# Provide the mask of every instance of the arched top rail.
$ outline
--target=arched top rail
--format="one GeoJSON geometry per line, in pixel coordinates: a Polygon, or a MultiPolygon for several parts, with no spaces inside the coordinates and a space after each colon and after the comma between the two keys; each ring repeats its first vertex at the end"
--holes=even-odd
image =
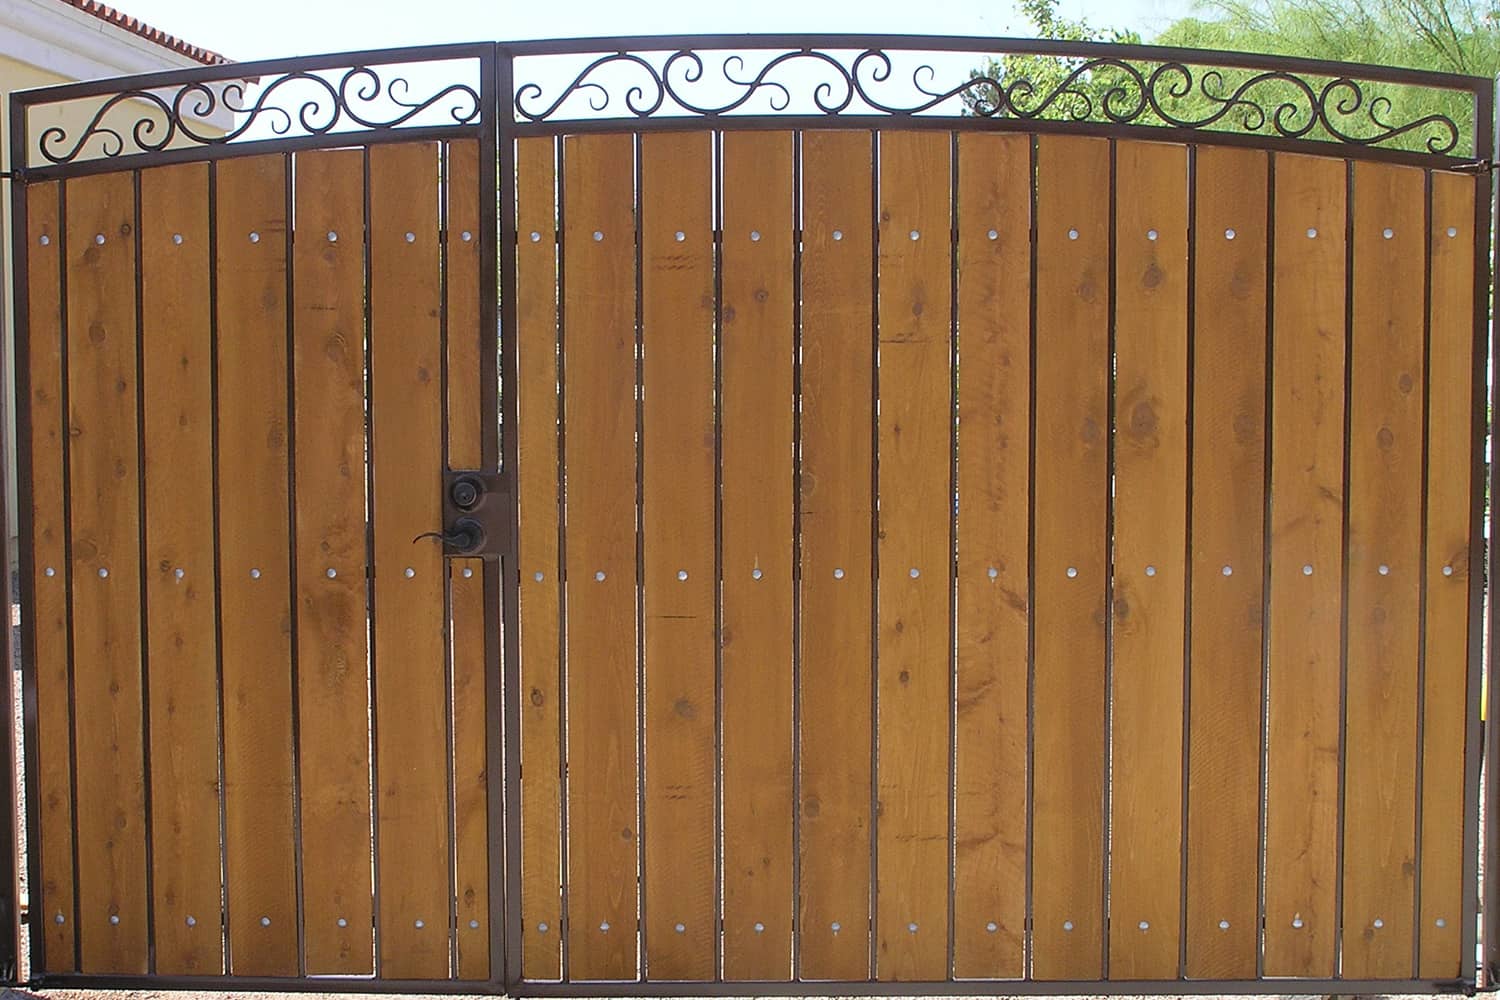
{"type": "Polygon", "coordinates": [[[113,169],[100,161],[163,162],[322,146],[495,131],[503,135],[611,130],[873,127],[1063,131],[1231,144],[1457,168],[1486,169],[1493,154],[1494,83],[1486,78],[1239,52],[1032,39],[821,34],[817,35],[716,35],[546,40],[418,47],[244,63],[50,87],[12,95],[12,161],[26,173],[45,175],[113,169]],[[228,112],[229,129],[209,129],[202,121],[228,112]]]}

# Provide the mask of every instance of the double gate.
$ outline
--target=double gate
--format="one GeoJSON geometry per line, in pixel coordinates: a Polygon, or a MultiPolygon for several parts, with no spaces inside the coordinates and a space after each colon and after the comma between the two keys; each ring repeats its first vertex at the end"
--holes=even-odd
{"type": "Polygon", "coordinates": [[[1480,724],[1493,86],[1476,79],[1224,53],[1006,40],[765,36],[446,46],[224,67],[19,93],[11,105],[30,982],[56,986],[216,986],[545,993],[1391,992],[1472,989],[1489,981],[1494,932],[1479,940],[1480,724]],[[201,133],[194,117],[219,104],[239,112],[229,135],[201,133]]]}

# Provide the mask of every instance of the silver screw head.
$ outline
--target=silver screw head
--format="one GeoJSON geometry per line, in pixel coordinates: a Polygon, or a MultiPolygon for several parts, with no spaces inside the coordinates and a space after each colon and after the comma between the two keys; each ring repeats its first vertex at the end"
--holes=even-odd
{"type": "MultiPolygon", "coordinates": [[[[546,933],[549,929],[549,925],[545,922],[539,922],[536,926],[537,931],[540,933],[546,933]]],[[[471,921],[471,925],[477,925],[477,921],[471,921]]]]}
{"type": "Polygon", "coordinates": [[[1079,237],[1079,231],[1076,229],[1069,229],[1067,235],[1069,240],[1077,240],[1079,237]]]}
{"type": "Polygon", "coordinates": [[[176,245],[182,245],[183,241],[183,236],[180,234],[174,234],[172,238],[172,242],[176,245]]]}
{"type": "Polygon", "coordinates": [[[992,228],[987,231],[987,238],[992,241],[998,240],[998,230],[992,228]]]}
{"type": "Polygon", "coordinates": [[[593,240],[596,242],[601,242],[604,238],[604,234],[600,231],[594,231],[593,236],[593,240]]]}
{"type": "Polygon", "coordinates": [[[835,229],[832,234],[833,241],[841,241],[843,238],[843,231],[835,229]]]}
{"type": "Polygon", "coordinates": [[[674,233],[674,238],[676,242],[684,242],[686,238],[685,232],[679,230],[674,233]]]}
{"type": "Polygon", "coordinates": [[[39,237],[39,242],[41,246],[46,246],[50,245],[51,240],[49,235],[44,234],[39,237]]]}
{"type": "Polygon", "coordinates": [[[404,570],[404,576],[409,579],[414,578],[415,572],[413,567],[406,567],[404,570]]]}
{"type": "Polygon", "coordinates": [[[1233,240],[1236,238],[1237,234],[1236,230],[1232,228],[1225,229],[1224,235],[1226,240],[1233,240]]]}
{"type": "Polygon", "coordinates": [[[329,231],[327,234],[327,241],[331,243],[336,243],[338,239],[338,234],[334,231],[329,231]]]}

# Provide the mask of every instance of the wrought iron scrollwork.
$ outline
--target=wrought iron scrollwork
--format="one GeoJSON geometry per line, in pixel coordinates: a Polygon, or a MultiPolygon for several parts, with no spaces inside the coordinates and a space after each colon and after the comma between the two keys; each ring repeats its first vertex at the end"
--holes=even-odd
{"type": "Polygon", "coordinates": [[[1341,71],[1324,76],[1278,68],[1232,69],[1182,61],[1155,61],[1120,55],[1026,55],[1028,60],[1055,63],[1053,71],[1033,77],[1018,73],[989,74],[976,70],[947,82],[924,50],[799,48],[739,51],[679,49],[655,54],[624,50],[596,54],[563,85],[551,93],[538,81],[519,82],[512,101],[518,123],[538,123],[602,118],[641,119],[670,115],[714,118],[750,114],[932,116],[1065,120],[1075,123],[1156,126],[1207,131],[1233,131],[1292,139],[1310,139],[1372,147],[1415,148],[1440,156],[1456,152],[1465,131],[1447,109],[1424,108],[1399,116],[1390,94],[1409,86],[1362,80],[1341,71]],[[914,68],[899,70],[895,56],[917,59],[914,68]]]}
{"type": "Polygon", "coordinates": [[[53,125],[40,132],[36,152],[50,164],[65,164],[84,157],[114,158],[129,154],[159,152],[175,145],[210,146],[236,142],[265,130],[278,139],[292,135],[320,135],[348,129],[385,130],[399,128],[426,114],[446,126],[477,124],[482,110],[478,90],[465,83],[445,83],[426,96],[413,96],[411,80],[399,74],[384,80],[376,67],[361,65],[338,72],[290,71],[258,84],[237,79],[219,83],[195,81],[168,88],[123,90],[102,101],[75,139],[64,126],[53,125]],[[226,130],[212,129],[200,124],[219,112],[231,115],[234,123],[226,130]]]}

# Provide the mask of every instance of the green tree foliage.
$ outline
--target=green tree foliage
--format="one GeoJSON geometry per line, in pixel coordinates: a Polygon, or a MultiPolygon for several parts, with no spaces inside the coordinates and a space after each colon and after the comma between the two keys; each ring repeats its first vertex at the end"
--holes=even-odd
{"type": "MultiPolygon", "coordinates": [[[[1162,45],[1277,54],[1431,70],[1492,78],[1500,69],[1500,0],[1199,0],[1196,16],[1180,19],[1152,40],[1162,45]]],[[[1006,56],[988,60],[970,75],[985,82],[972,88],[967,100],[969,113],[1008,115],[1041,110],[1039,117],[1103,120],[1111,103],[1119,110],[1134,104],[1141,88],[1131,75],[1106,65],[1078,73],[1083,61],[1026,56],[1006,56]],[[1061,88],[1064,92],[1048,105],[1047,98],[1061,88]]],[[[1262,116],[1281,112],[1283,128],[1298,130],[1308,126],[1307,138],[1330,138],[1326,129],[1311,118],[1316,101],[1294,82],[1249,71],[1191,64],[1191,84],[1181,70],[1166,67],[1153,93],[1173,119],[1214,129],[1270,132],[1275,124],[1262,116]]],[[[1335,129],[1348,136],[1365,137],[1436,114],[1451,118],[1460,130],[1456,150],[1461,155],[1472,147],[1474,106],[1470,95],[1394,85],[1363,84],[1359,91],[1334,83],[1323,105],[1335,129]]],[[[1023,0],[1022,8],[1039,37],[1083,41],[1140,41],[1138,34],[1059,17],[1056,0],[1023,0]]],[[[1426,126],[1399,135],[1385,145],[1422,150],[1433,137],[1446,144],[1447,134],[1440,126],[1426,126]]],[[[1307,78],[1315,99],[1332,80],[1307,78]]],[[[1146,125],[1162,121],[1150,112],[1132,119],[1146,125]]],[[[1145,78],[1161,67],[1138,64],[1145,78]]]]}

